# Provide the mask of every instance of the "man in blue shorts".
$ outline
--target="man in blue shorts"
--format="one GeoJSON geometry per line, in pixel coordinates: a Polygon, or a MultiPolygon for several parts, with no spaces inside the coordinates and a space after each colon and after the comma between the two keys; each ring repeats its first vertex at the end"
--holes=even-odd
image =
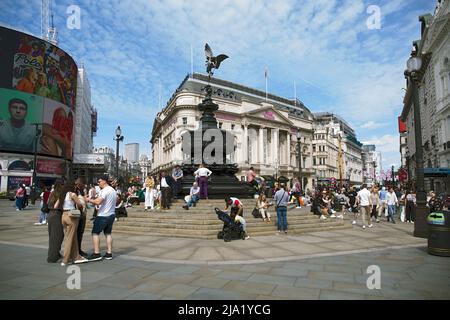
{"type": "Polygon", "coordinates": [[[94,221],[92,233],[94,249],[94,253],[88,257],[89,261],[95,261],[103,259],[100,253],[100,240],[99,236],[102,231],[106,237],[107,247],[107,251],[103,258],[108,260],[112,260],[112,227],[115,220],[115,209],[117,196],[116,192],[108,183],[108,178],[104,176],[98,179],[98,184],[101,190],[98,197],[94,199],[90,199],[86,198],[86,202],[99,206],[97,216],[94,221]]]}

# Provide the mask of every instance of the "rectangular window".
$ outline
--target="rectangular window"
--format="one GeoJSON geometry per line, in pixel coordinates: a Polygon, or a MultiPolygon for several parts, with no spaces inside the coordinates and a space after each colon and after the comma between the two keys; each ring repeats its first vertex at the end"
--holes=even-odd
{"type": "Polygon", "coordinates": [[[313,165],[316,165],[316,157],[313,157],[313,165]]]}
{"type": "Polygon", "coordinates": [[[187,125],[187,117],[183,117],[182,119],[183,125],[187,125]]]}
{"type": "Polygon", "coordinates": [[[232,124],[231,126],[231,130],[234,130],[235,126],[235,124],[232,124]]]}

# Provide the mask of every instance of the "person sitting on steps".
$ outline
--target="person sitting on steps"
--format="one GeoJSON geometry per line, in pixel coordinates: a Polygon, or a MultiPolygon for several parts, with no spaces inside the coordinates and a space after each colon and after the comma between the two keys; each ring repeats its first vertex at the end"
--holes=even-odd
{"type": "Polygon", "coordinates": [[[186,210],[189,210],[189,207],[194,206],[195,208],[196,204],[200,198],[200,186],[199,188],[197,182],[194,182],[192,187],[190,189],[190,195],[186,197],[189,199],[185,202],[188,202],[182,207],[186,210]]]}

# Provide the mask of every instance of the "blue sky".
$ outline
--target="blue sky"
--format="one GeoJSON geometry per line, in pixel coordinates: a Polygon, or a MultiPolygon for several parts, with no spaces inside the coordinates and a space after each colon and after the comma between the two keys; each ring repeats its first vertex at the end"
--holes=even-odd
{"type": "MultiPolygon", "coordinates": [[[[99,112],[98,133],[93,144],[114,146],[114,130],[120,123],[126,143],[139,142],[141,154],[150,154],[150,137],[153,121],[160,108],[159,95],[161,91],[163,106],[190,70],[190,46],[194,51],[194,72],[204,72],[204,43],[208,42],[216,53],[227,53],[230,57],[216,74],[220,78],[265,90],[264,71],[266,65],[269,71],[269,92],[288,98],[294,97],[294,80],[297,87],[297,96],[313,111],[328,111],[338,113],[353,126],[360,141],[374,144],[383,153],[383,167],[399,164],[397,117],[401,113],[405,83],[403,73],[411,48],[412,41],[420,37],[419,15],[433,12],[436,0],[260,0],[209,1],[157,0],[54,0],[54,21],[59,33],[59,45],[76,59],[78,64],[83,63],[88,73],[92,91],[92,102],[99,112]],[[66,26],[68,17],[67,8],[75,3],[81,10],[81,28],[69,30],[66,26]],[[366,21],[372,15],[366,11],[370,5],[379,6],[381,15],[381,29],[367,29],[366,21]]],[[[36,35],[40,35],[40,0],[0,0],[0,24],[36,35]]]]}

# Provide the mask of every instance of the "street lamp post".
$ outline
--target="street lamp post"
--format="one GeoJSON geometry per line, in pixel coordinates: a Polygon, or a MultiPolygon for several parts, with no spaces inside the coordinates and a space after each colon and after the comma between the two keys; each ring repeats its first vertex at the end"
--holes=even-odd
{"type": "Polygon", "coordinates": [[[395,180],[394,171],[394,167],[392,164],[391,170],[392,174],[391,172],[392,176],[392,186],[394,189],[395,185],[395,180]]]}
{"type": "Polygon", "coordinates": [[[375,185],[377,183],[376,176],[376,161],[373,161],[373,184],[375,185]]]}
{"type": "Polygon", "coordinates": [[[41,130],[37,127],[39,127],[40,123],[32,123],[35,127],[34,148],[33,170],[33,171],[31,191],[30,197],[31,195],[31,202],[34,206],[36,199],[36,190],[37,170],[37,150],[38,140],[41,133],[41,130]]]}
{"type": "Polygon", "coordinates": [[[423,155],[422,142],[421,121],[419,99],[418,93],[419,71],[421,69],[422,63],[421,58],[416,56],[416,51],[413,51],[407,62],[407,70],[405,71],[405,75],[408,79],[412,90],[414,119],[415,143],[416,181],[416,201],[417,205],[415,209],[414,237],[428,238],[428,233],[426,217],[430,210],[426,206],[426,196],[424,184],[423,155]]]}
{"type": "Polygon", "coordinates": [[[301,141],[300,143],[301,137],[301,133],[299,129],[297,132],[297,139],[298,157],[299,175],[298,179],[300,184],[300,189],[303,190],[302,172],[301,161],[301,141]]]}
{"type": "Polygon", "coordinates": [[[122,141],[123,141],[124,137],[122,136],[122,132],[120,126],[120,125],[116,128],[115,133],[116,137],[113,139],[116,140],[116,179],[119,179],[119,142],[122,141]]]}

